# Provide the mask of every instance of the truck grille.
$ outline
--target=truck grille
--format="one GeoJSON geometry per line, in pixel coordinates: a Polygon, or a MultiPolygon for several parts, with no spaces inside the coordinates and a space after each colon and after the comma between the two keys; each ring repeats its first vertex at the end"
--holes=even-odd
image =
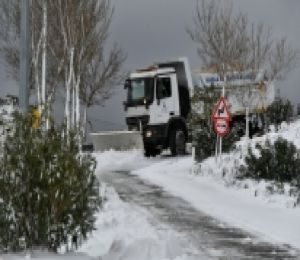
{"type": "Polygon", "coordinates": [[[126,119],[126,123],[130,128],[133,127],[139,128],[140,124],[141,121],[143,127],[148,124],[150,117],[149,115],[145,115],[143,116],[131,117],[127,117],[126,119]]]}

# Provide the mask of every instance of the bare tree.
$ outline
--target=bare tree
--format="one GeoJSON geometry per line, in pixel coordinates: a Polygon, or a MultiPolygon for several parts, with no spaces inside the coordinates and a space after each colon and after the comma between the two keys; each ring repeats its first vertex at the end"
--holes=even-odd
{"type": "MultiPolygon", "coordinates": [[[[250,23],[246,14],[234,9],[232,2],[226,5],[216,0],[197,0],[196,13],[194,17],[194,26],[187,29],[188,34],[197,45],[197,52],[204,66],[212,68],[222,77],[226,79],[226,75],[235,72],[239,73],[246,72],[256,73],[261,70],[264,71],[265,75],[271,82],[275,80],[281,80],[294,66],[297,62],[299,52],[288,45],[286,37],[278,40],[272,37],[271,28],[261,23],[259,24],[250,23]]],[[[245,105],[246,115],[246,124],[248,124],[248,113],[251,107],[251,100],[254,100],[252,92],[245,86],[244,93],[238,93],[237,98],[243,101],[248,100],[245,102],[240,102],[245,105]]]]}
{"type": "Polygon", "coordinates": [[[79,98],[85,107],[83,119],[83,123],[84,129],[86,124],[86,112],[88,107],[100,104],[106,100],[110,95],[114,86],[117,86],[122,78],[121,68],[125,60],[125,56],[120,48],[116,45],[108,52],[105,45],[107,40],[113,13],[113,9],[108,0],[83,0],[75,2],[72,0],[57,0],[58,5],[52,4],[55,9],[56,6],[56,17],[59,22],[56,30],[60,34],[58,38],[63,40],[51,45],[52,53],[56,56],[63,68],[64,73],[63,80],[66,87],[66,97],[65,112],[68,125],[78,126],[80,115],[80,107],[79,98]]]}
{"type": "Polygon", "coordinates": [[[15,79],[19,78],[18,70],[19,58],[20,33],[19,26],[16,25],[20,23],[20,16],[19,1],[15,0],[4,0],[0,2],[0,21],[1,25],[0,30],[0,40],[1,38],[0,47],[1,55],[2,57],[8,65],[7,73],[15,79]]]}
{"type": "Polygon", "coordinates": [[[272,37],[271,28],[261,23],[259,24],[250,23],[246,14],[239,11],[235,11],[232,2],[226,5],[222,5],[220,1],[214,0],[198,0],[197,3],[196,13],[194,17],[194,26],[187,29],[187,31],[192,40],[197,43],[197,50],[204,66],[215,67],[217,72],[222,75],[228,71],[240,71],[264,69],[271,80],[275,80],[282,79],[285,74],[296,64],[299,52],[288,45],[286,37],[278,40],[272,37]]]}
{"type": "Polygon", "coordinates": [[[84,105],[83,125],[86,127],[87,119],[87,113],[89,108],[95,105],[103,105],[106,100],[110,98],[113,93],[113,89],[112,86],[118,85],[126,78],[127,74],[122,72],[122,65],[126,58],[126,57],[118,46],[114,45],[107,59],[104,58],[103,49],[99,48],[98,52],[94,59],[87,67],[82,77],[82,85],[80,89],[80,93],[81,99],[84,105]]]}
{"type": "MultiPolygon", "coordinates": [[[[36,99],[46,103],[51,103],[58,87],[65,86],[65,114],[68,127],[78,126],[81,118],[80,100],[87,107],[102,103],[112,92],[112,88],[118,84],[122,78],[121,67],[125,60],[125,56],[120,48],[116,45],[108,52],[105,45],[107,40],[113,13],[113,9],[109,0],[36,0],[32,2],[31,11],[32,51],[31,86],[35,89],[36,99]]],[[[18,75],[19,53],[19,0],[3,0],[0,4],[0,20],[4,26],[0,30],[0,41],[1,53],[9,66],[10,74],[17,79],[18,75]]]]}
{"type": "Polygon", "coordinates": [[[197,1],[196,14],[194,18],[194,28],[189,28],[188,33],[193,41],[194,41],[198,44],[197,49],[198,54],[204,65],[208,67],[213,66],[222,77],[229,68],[243,69],[244,63],[247,56],[248,44],[248,39],[246,29],[248,22],[247,17],[243,14],[233,15],[233,3],[221,9],[219,3],[215,1],[202,1],[197,1]]]}
{"type": "Polygon", "coordinates": [[[278,80],[283,80],[288,72],[294,68],[299,58],[299,50],[295,50],[288,44],[287,39],[288,38],[282,38],[277,42],[275,43],[273,48],[269,57],[269,72],[270,70],[269,76],[271,80],[277,79],[278,80]]]}
{"type": "MultiPolygon", "coordinates": [[[[55,91],[55,87],[58,85],[59,79],[57,76],[50,72],[57,69],[57,65],[52,62],[50,57],[46,55],[48,50],[49,42],[47,38],[48,19],[47,14],[49,11],[49,4],[50,0],[36,0],[31,3],[30,27],[31,35],[31,59],[30,82],[31,94],[36,95],[36,104],[40,106],[50,102],[55,91]],[[46,84],[48,87],[46,90],[46,84]]],[[[0,20],[2,24],[0,31],[0,52],[2,57],[5,60],[8,74],[17,81],[19,80],[19,66],[20,26],[20,1],[16,0],[3,0],[0,4],[0,20]]]]}

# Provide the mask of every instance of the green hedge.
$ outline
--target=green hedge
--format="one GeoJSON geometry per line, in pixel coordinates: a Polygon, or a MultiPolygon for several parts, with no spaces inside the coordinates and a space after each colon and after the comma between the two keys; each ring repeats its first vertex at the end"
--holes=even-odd
{"type": "Polygon", "coordinates": [[[268,107],[266,112],[267,122],[268,124],[272,124],[274,125],[277,130],[278,128],[278,127],[283,121],[288,122],[292,121],[293,115],[293,106],[289,100],[285,100],[280,98],[276,100],[269,106],[268,107]]]}
{"type": "Polygon", "coordinates": [[[48,131],[40,129],[31,129],[31,118],[25,118],[20,115],[16,115],[14,132],[5,142],[3,154],[0,160],[0,251],[19,251],[23,249],[36,247],[49,249],[55,252],[63,244],[67,244],[70,238],[76,243],[77,238],[86,238],[87,234],[94,229],[95,218],[94,214],[99,209],[100,203],[98,184],[95,174],[96,161],[89,154],[79,154],[76,132],[67,133],[63,126],[52,129],[48,131]]]}
{"type": "MultiPolygon", "coordinates": [[[[212,129],[211,127],[204,125],[200,127],[199,128],[199,129],[194,130],[193,135],[193,144],[195,147],[195,159],[199,162],[211,156],[215,155],[215,148],[217,139],[217,135],[216,134],[212,129]]],[[[223,152],[227,152],[234,149],[235,145],[235,142],[239,140],[239,137],[235,129],[232,128],[229,133],[225,136],[223,137],[222,144],[222,150],[223,152]]]]}
{"type": "Polygon", "coordinates": [[[263,179],[267,180],[271,180],[282,183],[285,182],[290,182],[295,183],[299,186],[300,176],[300,154],[293,143],[291,143],[284,139],[280,138],[272,144],[268,141],[263,145],[257,145],[256,147],[260,155],[256,155],[253,150],[249,148],[248,153],[245,159],[245,165],[240,167],[240,178],[252,178],[258,180],[263,179]]]}

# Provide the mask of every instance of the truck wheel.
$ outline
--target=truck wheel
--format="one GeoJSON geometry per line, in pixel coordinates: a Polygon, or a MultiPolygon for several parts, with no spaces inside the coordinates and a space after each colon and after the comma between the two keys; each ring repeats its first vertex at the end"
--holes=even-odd
{"type": "Polygon", "coordinates": [[[185,152],[186,140],[185,135],[182,129],[175,129],[171,132],[170,136],[170,140],[169,144],[171,152],[171,153],[173,156],[180,155],[184,155],[186,151],[185,152]]]}
{"type": "Polygon", "coordinates": [[[152,146],[145,146],[144,149],[146,158],[147,157],[154,157],[160,153],[160,151],[152,146]]]}

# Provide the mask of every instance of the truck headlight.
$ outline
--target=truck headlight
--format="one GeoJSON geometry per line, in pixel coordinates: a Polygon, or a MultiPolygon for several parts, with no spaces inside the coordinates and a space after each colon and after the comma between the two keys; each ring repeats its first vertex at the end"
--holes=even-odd
{"type": "Polygon", "coordinates": [[[152,131],[148,130],[147,132],[146,130],[145,137],[151,138],[149,137],[152,137],[152,131]]]}

